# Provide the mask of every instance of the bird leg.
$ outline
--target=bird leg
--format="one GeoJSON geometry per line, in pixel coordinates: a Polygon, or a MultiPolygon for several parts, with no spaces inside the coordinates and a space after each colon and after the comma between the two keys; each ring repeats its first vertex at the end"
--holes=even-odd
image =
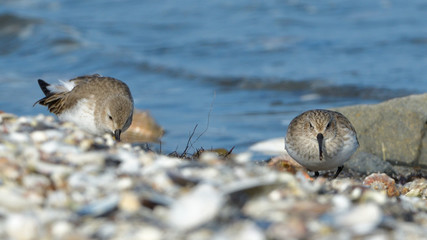
{"type": "Polygon", "coordinates": [[[334,176],[333,175],[333,179],[337,178],[337,177],[343,169],[344,168],[343,164],[342,166],[339,166],[334,176]]]}
{"type": "Polygon", "coordinates": [[[316,171],[315,172],[314,178],[315,178],[319,177],[319,173],[320,172],[316,171]]]}

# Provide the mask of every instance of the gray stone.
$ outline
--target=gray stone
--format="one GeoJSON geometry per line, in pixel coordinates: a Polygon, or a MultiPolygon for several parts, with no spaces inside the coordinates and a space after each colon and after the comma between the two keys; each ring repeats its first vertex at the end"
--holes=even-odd
{"type": "Polygon", "coordinates": [[[360,151],[357,151],[352,157],[351,159],[344,164],[345,169],[350,169],[357,172],[365,174],[378,173],[378,172],[385,173],[391,176],[395,174],[395,171],[390,163],[386,161],[384,161],[380,158],[372,154],[360,151]]]}
{"type": "Polygon", "coordinates": [[[360,145],[359,151],[370,153],[375,155],[383,160],[386,160],[394,164],[410,166],[416,166],[427,167],[427,134],[425,134],[427,129],[427,92],[426,94],[414,95],[394,99],[377,104],[371,105],[357,105],[333,109],[345,115],[353,124],[357,132],[360,145]]]}

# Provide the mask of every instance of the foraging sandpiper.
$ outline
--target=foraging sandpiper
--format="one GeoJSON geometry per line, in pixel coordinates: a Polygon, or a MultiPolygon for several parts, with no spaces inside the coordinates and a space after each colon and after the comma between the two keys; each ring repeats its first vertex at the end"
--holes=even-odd
{"type": "Polygon", "coordinates": [[[315,171],[315,177],[319,175],[318,171],[323,170],[329,170],[338,167],[338,169],[334,176],[335,179],[343,169],[343,165],[352,155],[357,149],[359,145],[355,129],[350,122],[345,116],[338,112],[327,110],[318,109],[304,112],[293,119],[289,125],[285,140],[285,148],[290,156],[304,167],[311,171],[315,171]]]}
{"type": "Polygon", "coordinates": [[[73,122],[82,129],[92,134],[99,135],[106,133],[113,133],[115,137],[119,142],[121,133],[127,130],[131,124],[132,120],[134,106],[132,96],[128,87],[125,83],[114,78],[101,76],[97,74],[77,77],[68,81],[62,81],[57,85],[51,85],[40,79],[38,81],[40,87],[46,96],[33,105],[40,104],[48,107],[49,111],[57,115],[60,120],[73,122]]]}

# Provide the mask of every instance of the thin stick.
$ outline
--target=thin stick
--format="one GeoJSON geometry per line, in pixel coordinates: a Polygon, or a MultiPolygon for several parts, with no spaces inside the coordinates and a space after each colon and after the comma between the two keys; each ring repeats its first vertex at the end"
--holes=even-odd
{"type": "Polygon", "coordinates": [[[196,124],[194,128],[187,141],[187,143],[185,148],[183,152],[180,157],[182,158],[183,157],[187,154],[188,149],[191,144],[192,146],[191,141],[192,137],[193,137],[198,126],[198,124],[196,124]]]}
{"type": "Polygon", "coordinates": [[[208,114],[207,124],[206,127],[202,133],[200,133],[200,134],[193,143],[193,144],[197,142],[202,135],[206,133],[209,127],[210,121],[211,111],[212,113],[214,103],[216,96],[216,91],[214,91],[213,99],[212,100],[208,114]]]}

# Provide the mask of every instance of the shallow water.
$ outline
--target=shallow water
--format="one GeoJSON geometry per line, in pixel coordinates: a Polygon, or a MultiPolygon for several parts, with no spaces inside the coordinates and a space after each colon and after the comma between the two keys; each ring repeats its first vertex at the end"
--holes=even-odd
{"type": "Polygon", "coordinates": [[[167,132],[163,140],[162,148],[164,152],[183,150],[194,127],[198,125],[193,138],[195,147],[211,148],[236,146],[235,152],[244,151],[249,145],[265,139],[283,136],[290,120],[300,112],[314,108],[325,108],[355,104],[375,103],[390,98],[427,91],[427,2],[419,0],[409,2],[363,0],[359,1],[311,1],[307,0],[267,1],[221,0],[216,1],[174,0],[164,1],[108,0],[74,1],[20,0],[0,0],[0,110],[22,115],[47,114],[47,110],[41,106],[31,107],[42,95],[36,80],[41,78],[49,82],[69,79],[79,75],[96,73],[121,79],[130,86],[138,109],[148,109],[167,132]]]}

